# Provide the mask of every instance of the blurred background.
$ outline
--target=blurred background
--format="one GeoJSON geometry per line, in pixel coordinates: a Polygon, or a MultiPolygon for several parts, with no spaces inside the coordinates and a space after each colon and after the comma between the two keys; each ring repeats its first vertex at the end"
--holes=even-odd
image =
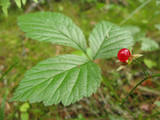
{"type": "Polygon", "coordinates": [[[122,100],[138,82],[142,80],[144,77],[142,70],[134,62],[129,66],[120,72],[116,72],[116,69],[120,66],[114,62],[118,59],[117,58],[98,60],[96,62],[102,69],[102,71],[107,81],[111,84],[114,89],[110,88],[103,80],[101,86],[95,94],[88,98],[84,98],[80,101],[65,107],[62,104],[46,107],[41,103],[30,104],[27,102],[23,103],[19,102],[14,102],[10,103],[9,101],[18,85],[18,84],[23,77],[26,71],[42,60],[59,55],[69,53],[77,53],[73,48],[60,46],[49,43],[44,43],[29,39],[25,36],[23,32],[19,30],[17,23],[17,17],[21,15],[33,12],[42,11],[60,12],[72,18],[75,23],[83,30],[86,37],[87,38],[95,25],[102,20],[110,21],[125,28],[130,31],[134,39],[133,54],[139,53],[145,55],[138,59],[144,67],[147,68],[149,73],[153,74],[160,73],[160,47],[159,49],[160,41],[160,0],[38,0],[30,0],[18,2],[20,0],[0,0],[0,79],[0,120],[61,120],[65,119],[76,120],[160,120],[160,78],[149,79],[141,84],[134,92],[125,103],[125,107],[121,107],[119,103],[119,99],[122,100]],[[114,92],[117,94],[118,100],[114,93],[114,92]]]}

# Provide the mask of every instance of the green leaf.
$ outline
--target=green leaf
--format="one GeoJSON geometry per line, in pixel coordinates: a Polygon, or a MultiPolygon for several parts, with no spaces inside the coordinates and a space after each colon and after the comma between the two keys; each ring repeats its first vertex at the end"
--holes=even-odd
{"type": "Polygon", "coordinates": [[[123,28],[130,32],[133,37],[135,37],[136,34],[140,32],[140,28],[136,26],[128,25],[127,26],[123,26],[123,28]]]}
{"type": "Polygon", "coordinates": [[[27,112],[27,111],[30,107],[29,103],[23,103],[20,107],[20,111],[23,112],[27,112]]]}
{"type": "Polygon", "coordinates": [[[151,39],[148,38],[144,38],[146,39],[143,39],[143,41],[141,45],[141,50],[146,51],[144,52],[149,52],[154,51],[159,49],[159,44],[155,41],[151,39]]]}
{"type": "Polygon", "coordinates": [[[7,17],[8,15],[8,9],[11,3],[10,0],[0,0],[0,6],[2,6],[2,10],[5,16],[7,17]]]}
{"type": "Polygon", "coordinates": [[[160,5],[160,1],[158,0],[156,2],[156,6],[159,7],[160,5]]]}
{"type": "Polygon", "coordinates": [[[154,25],[155,27],[156,28],[160,31],[160,24],[156,24],[154,25]]]}
{"type": "Polygon", "coordinates": [[[155,101],[154,104],[156,104],[159,108],[160,106],[160,101],[155,101]]]}
{"type": "Polygon", "coordinates": [[[78,118],[72,119],[75,120],[86,120],[83,115],[84,114],[78,114],[78,118]]]}
{"type": "Polygon", "coordinates": [[[148,59],[144,59],[144,62],[147,67],[151,69],[151,68],[156,66],[157,64],[157,63],[153,61],[148,59]]]}
{"type": "Polygon", "coordinates": [[[144,31],[140,31],[139,33],[135,35],[134,40],[134,42],[142,42],[145,38],[146,40],[146,32],[144,31]]]}
{"type": "Polygon", "coordinates": [[[25,113],[21,113],[21,120],[29,120],[29,115],[26,111],[25,113]]]}
{"type": "MultiPolygon", "coordinates": [[[[75,51],[73,51],[72,54],[73,54],[85,57],[87,55],[83,54],[85,53],[79,50],[75,51]]],[[[87,48],[87,52],[88,58],[89,56],[92,60],[93,59],[92,56],[92,52],[90,48],[87,48]]]]}
{"type": "Polygon", "coordinates": [[[132,37],[130,33],[123,28],[121,28],[118,26],[112,23],[105,21],[103,21],[96,25],[96,26],[93,30],[89,38],[89,42],[93,55],[93,57],[94,59],[99,58],[108,58],[115,57],[120,49],[125,48],[130,48],[128,47],[132,45],[132,37]]]}
{"type": "Polygon", "coordinates": [[[99,68],[96,64],[89,60],[88,59],[88,58],[75,55],[64,55],[48,59],[39,63],[34,67],[26,73],[15,93],[11,101],[15,101],[19,100],[21,101],[25,101],[29,100],[30,103],[39,102],[43,101],[43,103],[47,106],[54,104],[57,104],[61,102],[65,105],[68,105],[77,101],[83,98],[84,96],[87,97],[91,95],[96,92],[98,87],[99,87],[101,80],[101,73],[99,68]]]}
{"type": "Polygon", "coordinates": [[[79,50],[86,52],[87,48],[86,41],[84,36],[83,33],[80,28],[76,26],[70,18],[59,13],[43,12],[38,12],[40,13],[36,13],[20,16],[18,19],[18,23],[22,31],[26,32],[26,35],[31,38],[34,39],[41,41],[47,42],[49,41],[55,44],[63,45],[66,46],[70,46],[79,50]]]}
{"type": "Polygon", "coordinates": [[[16,5],[20,8],[21,8],[21,0],[15,0],[16,5]]]}
{"type": "Polygon", "coordinates": [[[38,0],[32,0],[37,3],[38,3],[38,0]]]}
{"type": "Polygon", "coordinates": [[[71,53],[76,55],[83,56],[84,54],[82,51],[78,50],[72,52],[71,53]]]}
{"type": "Polygon", "coordinates": [[[26,3],[26,0],[22,0],[23,5],[27,4],[26,3]]]}

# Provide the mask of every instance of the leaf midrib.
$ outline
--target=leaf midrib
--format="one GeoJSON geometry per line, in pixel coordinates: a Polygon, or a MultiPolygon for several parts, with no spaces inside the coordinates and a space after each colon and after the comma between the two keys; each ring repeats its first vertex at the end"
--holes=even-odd
{"type": "Polygon", "coordinates": [[[95,59],[96,58],[102,46],[104,41],[105,41],[106,35],[106,34],[110,34],[109,33],[113,26],[112,24],[108,31],[104,36],[103,40],[100,45],[100,46],[97,51],[94,57],[92,58],[95,59]]]}
{"type": "MultiPolygon", "coordinates": [[[[55,26],[51,25],[52,28],[56,31],[60,32],[58,33],[64,35],[67,39],[68,37],[68,40],[72,42],[76,45],[84,52],[86,52],[86,50],[85,50],[77,43],[71,38],[67,35],[60,31],[58,27],[56,28],[55,26]]],[[[63,25],[67,28],[69,26],[74,25],[74,27],[78,27],[73,23],[68,23],[68,25],[64,25],[66,24],[63,25]]],[[[24,23],[22,23],[20,24],[27,25],[28,23],[31,24],[29,20],[29,23],[28,21],[24,23]]],[[[45,25],[50,26],[50,25],[47,24],[49,23],[43,23],[44,25],[43,26],[47,26],[45,25]]],[[[51,23],[56,24],[56,21],[52,21],[51,23]]],[[[43,25],[41,24],[37,24],[36,22],[36,25],[42,26],[43,25]]],[[[54,31],[49,31],[52,32],[54,31]]],[[[21,28],[21,27],[20,26],[20,28],[21,28]]],[[[68,29],[67,30],[68,32],[68,29]]],[[[70,35],[70,32],[69,33],[70,35]]],[[[78,41],[78,40],[77,39],[77,41],[78,41]]]]}
{"type": "MultiPolygon", "coordinates": [[[[56,76],[64,73],[65,72],[67,72],[75,68],[76,68],[76,66],[66,71],[64,71],[55,75],[48,78],[42,82],[38,84],[34,85],[30,88],[25,91],[25,92],[36,87],[37,86],[43,83],[44,82],[45,82],[50,79],[56,76]]],[[[79,65],[82,66],[89,63],[91,61],[89,61],[85,62],[86,63],[79,65]]],[[[55,93],[57,91],[56,89],[55,93]]],[[[26,85],[25,88],[27,87],[26,85]]],[[[20,90],[22,90],[21,88],[20,90]]],[[[62,82],[63,82],[63,81],[62,80],[62,82]]],[[[18,91],[19,91],[19,90],[18,89],[18,91]]]]}

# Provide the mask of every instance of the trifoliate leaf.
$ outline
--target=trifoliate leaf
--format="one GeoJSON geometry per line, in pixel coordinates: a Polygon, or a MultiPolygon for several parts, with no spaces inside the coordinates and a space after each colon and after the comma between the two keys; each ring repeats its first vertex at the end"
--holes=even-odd
{"type": "Polygon", "coordinates": [[[132,45],[133,39],[132,40],[132,35],[127,31],[123,28],[121,28],[118,26],[112,23],[105,21],[103,21],[96,25],[96,26],[93,30],[89,38],[89,43],[92,51],[93,57],[94,59],[99,58],[108,58],[115,57],[120,49],[125,48],[129,48],[130,45],[132,45]]]}
{"type": "Polygon", "coordinates": [[[61,102],[65,105],[68,105],[77,101],[83,98],[84,96],[87,97],[91,95],[96,92],[98,87],[99,87],[101,80],[101,73],[99,68],[96,64],[89,60],[88,59],[88,58],[75,55],[64,55],[48,59],[43,61],[39,63],[25,74],[24,78],[20,83],[11,101],[25,101],[29,100],[30,103],[39,102],[43,101],[43,103],[47,106],[54,104],[57,104],[61,102]]]}
{"type": "Polygon", "coordinates": [[[148,52],[155,51],[155,50],[159,49],[159,46],[157,42],[151,39],[147,38],[145,39],[144,39],[141,45],[141,50],[148,52]]]}
{"type": "Polygon", "coordinates": [[[20,29],[27,33],[26,34],[26,35],[31,38],[37,40],[47,42],[52,42],[52,43],[66,46],[70,46],[79,50],[86,52],[87,50],[87,46],[85,38],[80,28],[76,26],[70,18],[59,13],[43,12],[38,12],[40,13],[36,13],[20,16],[18,19],[18,24],[20,27],[20,29]]]}

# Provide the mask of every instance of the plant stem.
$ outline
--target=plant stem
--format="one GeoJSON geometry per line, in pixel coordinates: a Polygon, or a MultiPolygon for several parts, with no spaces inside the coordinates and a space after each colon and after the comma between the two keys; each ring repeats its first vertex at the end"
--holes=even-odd
{"type": "Polygon", "coordinates": [[[6,74],[11,71],[18,62],[15,62],[4,74],[0,77],[0,82],[6,74]]]}
{"type": "Polygon", "coordinates": [[[128,98],[138,86],[146,80],[150,78],[160,77],[160,74],[156,74],[151,76],[146,77],[135,86],[125,98],[124,100],[123,98],[121,105],[123,105],[128,98]]]}
{"type": "Polygon", "coordinates": [[[141,9],[150,2],[153,0],[148,0],[146,1],[132,12],[129,16],[124,19],[120,24],[121,26],[123,24],[128,20],[141,9]]]}
{"type": "Polygon", "coordinates": [[[160,74],[156,74],[149,77],[150,78],[160,77],[160,74]]]}
{"type": "Polygon", "coordinates": [[[119,101],[120,101],[120,99],[114,90],[114,89],[111,85],[108,80],[107,81],[104,75],[102,75],[102,77],[107,87],[109,87],[113,94],[115,98],[119,101]]]}
{"type": "Polygon", "coordinates": [[[150,75],[149,74],[147,70],[140,64],[138,60],[135,59],[134,61],[135,61],[137,65],[141,68],[143,72],[146,77],[150,75]]]}

